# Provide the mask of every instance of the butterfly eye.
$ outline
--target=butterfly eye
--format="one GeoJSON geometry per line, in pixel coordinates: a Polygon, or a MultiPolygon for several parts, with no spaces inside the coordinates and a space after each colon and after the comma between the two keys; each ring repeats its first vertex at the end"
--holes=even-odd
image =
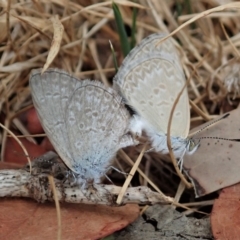
{"type": "Polygon", "coordinates": [[[200,141],[199,139],[199,143],[196,144],[192,139],[189,139],[188,145],[187,149],[188,147],[188,152],[192,152],[196,147],[197,146],[199,145],[200,141]]]}

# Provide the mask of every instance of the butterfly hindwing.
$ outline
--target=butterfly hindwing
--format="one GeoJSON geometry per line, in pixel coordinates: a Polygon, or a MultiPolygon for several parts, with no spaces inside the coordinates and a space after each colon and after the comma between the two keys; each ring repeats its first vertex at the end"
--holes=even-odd
{"type": "Polygon", "coordinates": [[[88,172],[92,171],[96,175],[102,173],[98,175],[103,175],[110,162],[116,153],[121,147],[121,142],[124,137],[125,141],[125,145],[127,146],[135,144],[131,136],[127,134],[130,115],[124,107],[121,101],[121,97],[113,90],[105,87],[99,82],[95,81],[89,81],[85,80],[81,86],[81,87],[75,90],[69,103],[66,116],[66,124],[69,141],[73,143],[71,146],[71,151],[73,154],[73,163],[74,169],[81,169],[78,171],[88,172]]]}

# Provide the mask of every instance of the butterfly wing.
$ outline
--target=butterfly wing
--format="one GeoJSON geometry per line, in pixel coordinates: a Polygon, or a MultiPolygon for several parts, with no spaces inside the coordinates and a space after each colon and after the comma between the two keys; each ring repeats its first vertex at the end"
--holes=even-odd
{"type": "Polygon", "coordinates": [[[55,69],[50,69],[41,75],[41,69],[37,69],[32,71],[29,81],[32,95],[32,99],[42,125],[44,129],[55,149],[59,155],[68,167],[74,171],[72,168],[72,158],[71,154],[68,150],[70,147],[71,142],[66,139],[67,133],[65,118],[66,109],[73,92],[82,84],[64,71],[59,70],[55,69]]]}
{"type": "Polygon", "coordinates": [[[196,143],[200,143],[199,146],[195,152],[191,154],[186,154],[184,157],[183,168],[185,172],[190,178],[195,190],[195,194],[197,197],[202,196],[217,190],[231,185],[240,182],[240,174],[239,176],[240,163],[239,159],[240,153],[240,141],[231,141],[233,140],[240,139],[240,122],[239,124],[240,106],[237,109],[223,115],[225,117],[220,117],[220,121],[213,120],[191,131],[194,132],[205,127],[207,127],[191,139],[196,143]],[[230,139],[225,141],[223,138],[230,139]]]}
{"type": "Polygon", "coordinates": [[[128,112],[122,104],[122,99],[113,89],[107,88],[99,82],[85,81],[80,88],[76,89],[69,103],[66,116],[66,124],[69,141],[73,143],[70,147],[74,161],[73,166],[74,169],[80,169],[77,171],[84,173],[89,178],[99,178],[104,174],[112,159],[120,148],[136,144],[131,136],[127,134],[130,116],[128,112]]]}
{"type": "MultiPolygon", "coordinates": [[[[134,48],[124,60],[119,70],[114,79],[114,84],[124,97],[129,105],[135,110],[137,114],[155,129],[159,133],[166,134],[170,113],[174,102],[179,93],[182,89],[186,81],[180,62],[178,55],[171,38],[169,38],[162,43],[158,44],[161,39],[167,35],[162,34],[153,34],[142,41],[138,46],[134,48]]],[[[185,89],[175,109],[171,130],[171,136],[181,137],[186,138],[189,130],[190,115],[187,90],[185,89]]]]}
{"type": "Polygon", "coordinates": [[[80,81],[64,71],[55,69],[49,69],[42,76],[40,70],[33,71],[30,80],[33,102],[45,131],[58,154],[69,168],[73,171],[87,178],[99,179],[104,173],[112,158],[121,147],[135,144],[130,135],[126,134],[129,119],[129,115],[126,109],[121,104],[121,98],[114,90],[107,88],[99,82],[86,80],[80,81]]]}

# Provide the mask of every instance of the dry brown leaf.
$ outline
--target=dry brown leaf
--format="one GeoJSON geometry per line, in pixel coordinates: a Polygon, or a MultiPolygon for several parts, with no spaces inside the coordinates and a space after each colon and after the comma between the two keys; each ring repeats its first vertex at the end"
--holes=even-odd
{"type": "Polygon", "coordinates": [[[49,52],[46,63],[45,63],[41,73],[42,73],[47,69],[54,59],[58,53],[61,45],[62,35],[63,37],[64,28],[62,24],[57,15],[51,18],[51,20],[53,25],[53,29],[54,31],[52,43],[49,52]]]}
{"type": "Polygon", "coordinates": [[[220,189],[234,184],[240,182],[240,174],[239,176],[240,163],[239,159],[240,153],[240,141],[232,141],[229,139],[239,139],[240,133],[239,135],[240,124],[239,120],[240,112],[240,104],[237,109],[229,112],[229,115],[212,125],[210,125],[214,120],[206,123],[190,131],[193,133],[209,125],[210,126],[193,136],[195,143],[200,143],[198,149],[192,154],[186,154],[184,157],[184,161],[183,166],[184,170],[190,178],[195,189],[195,193],[197,197],[205,195],[220,189]]]}
{"type": "MultiPolygon", "coordinates": [[[[25,164],[28,162],[26,156],[21,147],[16,141],[16,140],[11,137],[7,138],[7,139],[4,157],[4,161],[7,162],[23,164],[25,164]]],[[[42,154],[46,153],[46,152],[45,148],[28,141],[28,140],[24,138],[20,138],[22,139],[19,139],[24,146],[28,152],[30,158],[32,159],[35,157],[41,156],[42,154]]]]}
{"type": "Polygon", "coordinates": [[[236,184],[236,185],[223,189],[219,197],[214,203],[211,218],[212,231],[215,238],[213,239],[219,240],[230,239],[235,240],[239,239],[240,233],[240,217],[239,219],[240,211],[239,205],[240,193],[240,184],[236,184]]]}
{"type": "Polygon", "coordinates": [[[55,150],[52,145],[49,139],[47,138],[49,137],[45,137],[41,143],[41,145],[40,146],[44,148],[46,151],[46,152],[49,151],[55,151],[55,150]]]}
{"type": "MultiPolygon", "coordinates": [[[[89,240],[92,239],[99,239],[123,228],[135,220],[139,215],[139,209],[138,205],[128,205],[121,207],[112,207],[95,205],[73,204],[67,204],[65,203],[60,206],[61,210],[62,226],[62,239],[66,240],[79,239],[89,240]]],[[[57,222],[56,211],[54,203],[48,203],[42,204],[26,199],[12,199],[1,199],[0,218],[0,224],[1,228],[0,235],[0,239],[22,240],[27,239],[44,240],[52,240],[57,239],[57,222]]]]}
{"type": "Polygon", "coordinates": [[[26,126],[29,132],[29,133],[34,134],[40,134],[44,132],[44,131],[40,122],[36,111],[35,108],[32,108],[28,110],[26,114],[27,122],[26,121],[26,126]]]}

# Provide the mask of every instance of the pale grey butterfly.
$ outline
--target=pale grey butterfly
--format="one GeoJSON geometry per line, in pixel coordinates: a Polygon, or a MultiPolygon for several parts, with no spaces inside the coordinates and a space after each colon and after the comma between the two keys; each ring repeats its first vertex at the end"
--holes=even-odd
{"type": "Polygon", "coordinates": [[[86,80],[80,81],[63,70],[53,69],[49,69],[41,75],[41,69],[37,70],[33,70],[30,79],[30,85],[33,102],[38,114],[43,127],[46,133],[58,154],[64,162],[79,178],[85,188],[88,183],[99,183],[102,176],[104,176],[112,160],[119,149],[136,144],[136,142],[128,132],[129,121],[130,117],[122,102],[122,99],[116,91],[103,85],[102,82],[86,80]]]}
{"type": "MultiPolygon", "coordinates": [[[[159,42],[166,34],[153,34],[143,40],[139,45],[134,48],[124,60],[114,79],[114,88],[118,90],[124,98],[129,106],[131,106],[136,113],[132,118],[130,126],[132,132],[138,135],[144,130],[151,140],[154,149],[164,154],[168,153],[167,140],[167,128],[171,111],[175,100],[186,82],[185,76],[175,46],[174,48],[173,39],[169,38],[159,44],[159,42]]],[[[191,142],[187,137],[189,132],[190,118],[189,101],[186,87],[176,106],[173,117],[170,131],[172,148],[176,158],[182,159],[185,151],[195,151],[197,146],[190,147],[191,142]]]]}

